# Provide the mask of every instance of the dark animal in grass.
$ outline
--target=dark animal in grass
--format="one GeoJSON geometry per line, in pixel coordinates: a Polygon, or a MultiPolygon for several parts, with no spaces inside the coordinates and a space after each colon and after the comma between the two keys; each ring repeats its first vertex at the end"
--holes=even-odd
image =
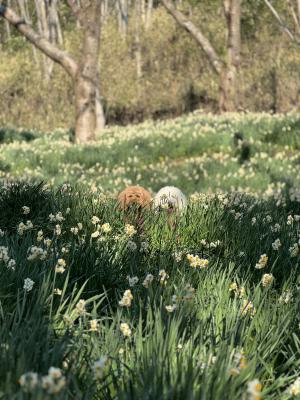
{"type": "Polygon", "coordinates": [[[243,133],[239,132],[235,132],[233,138],[234,146],[237,147],[244,141],[244,137],[243,133]]]}
{"type": "Polygon", "coordinates": [[[242,164],[246,162],[250,161],[251,151],[251,146],[249,141],[245,140],[246,141],[243,141],[241,148],[241,152],[239,162],[242,164]]]}
{"type": "Polygon", "coordinates": [[[251,146],[249,141],[245,139],[244,135],[240,132],[236,132],[233,137],[233,139],[234,147],[238,149],[237,155],[239,155],[239,163],[242,164],[246,163],[250,160],[251,152],[251,146]]]}

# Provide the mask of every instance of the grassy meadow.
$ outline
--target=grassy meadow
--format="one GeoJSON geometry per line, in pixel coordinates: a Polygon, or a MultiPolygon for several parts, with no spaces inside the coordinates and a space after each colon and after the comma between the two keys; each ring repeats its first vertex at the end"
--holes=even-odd
{"type": "Polygon", "coordinates": [[[285,400],[300,397],[300,289],[299,268],[300,246],[300,120],[298,115],[236,114],[224,116],[205,115],[199,112],[168,121],[150,121],[126,127],[109,127],[95,143],[87,145],[72,145],[72,131],[59,130],[49,133],[7,129],[0,130],[0,399],[19,400],[77,399],[134,400],[285,400]],[[117,206],[115,195],[130,184],[142,185],[153,193],[165,185],[177,186],[189,197],[188,208],[170,218],[163,211],[144,210],[144,226],[136,226],[134,216],[124,216],[117,206]],[[250,146],[250,160],[242,163],[241,149],[233,145],[233,134],[242,131],[250,146]]]}
{"type": "Polygon", "coordinates": [[[295,185],[299,177],[299,173],[300,121],[296,114],[286,117],[282,115],[254,114],[222,116],[205,115],[200,113],[194,113],[177,119],[157,122],[147,121],[142,124],[125,127],[109,127],[95,144],[75,146],[70,142],[72,131],[68,132],[58,131],[46,134],[35,132],[8,130],[0,131],[1,152],[0,157],[0,178],[19,179],[43,181],[55,186],[65,183],[77,184],[96,190],[100,193],[116,193],[127,185],[139,184],[155,192],[165,185],[174,185],[180,187],[185,193],[227,191],[237,190],[263,194],[268,189],[281,188],[283,182],[295,185]],[[239,152],[233,147],[233,133],[241,131],[251,144],[251,164],[242,167],[239,162],[239,152]]]}

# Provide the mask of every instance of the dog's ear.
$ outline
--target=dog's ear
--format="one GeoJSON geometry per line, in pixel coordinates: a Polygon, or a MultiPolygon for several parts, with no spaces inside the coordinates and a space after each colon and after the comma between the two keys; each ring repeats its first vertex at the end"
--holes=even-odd
{"type": "Polygon", "coordinates": [[[119,194],[117,198],[118,206],[123,210],[127,209],[126,208],[126,195],[125,190],[123,191],[119,194]]]}

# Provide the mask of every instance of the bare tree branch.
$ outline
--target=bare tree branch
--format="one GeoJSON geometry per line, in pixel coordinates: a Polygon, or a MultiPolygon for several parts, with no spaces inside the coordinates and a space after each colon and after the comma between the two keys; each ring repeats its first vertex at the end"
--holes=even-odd
{"type": "Polygon", "coordinates": [[[298,20],[298,17],[296,12],[291,1],[292,0],[287,0],[288,6],[289,4],[289,9],[294,22],[295,28],[297,32],[298,36],[300,33],[300,20],[298,20]]]}
{"type": "Polygon", "coordinates": [[[300,42],[290,30],[285,23],[281,17],[273,6],[269,1],[270,0],[264,0],[265,3],[270,10],[273,15],[279,24],[282,30],[286,33],[289,38],[299,44],[300,44],[300,42]]]}
{"type": "Polygon", "coordinates": [[[61,50],[51,43],[45,38],[33,30],[31,26],[27,24],[25,20],[18,15],[15,11],[3,4],[3,2],[0,2],[0,17],[2,17],[17,29],[21,34],[25,36],[27,40],[35,46],[42,52],[50,58],[55,62],[61,65],[72,78],[75,78],[78,68],[76,61],[66,52],[61,50]]]}
{"type": "Polygon", "coordinates": [[[221,74],[223,64],[212,45],[199,28],[194,25],[189,19],[173,5],[172,1],[168,0],[161,0],[162,4],[166,9],[173,17],[179,24],[182,27],[192,35],[192,36],[200,46],[207,56],[210,63],[215,72],[219,75],[221,74]]]}

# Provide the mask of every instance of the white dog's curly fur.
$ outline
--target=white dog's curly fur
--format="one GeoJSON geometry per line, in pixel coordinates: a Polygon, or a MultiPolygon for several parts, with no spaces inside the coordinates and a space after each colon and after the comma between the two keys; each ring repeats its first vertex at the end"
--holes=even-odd
{"type": "Polygon", "coordinates": [[[183,194],[181,190],[173,186],[168,186],[161,188],[155,196],[154,201],[155,208],[160,208],[158,207],[169,209],[176,209],[180,211],[184,209],[186,207],[187,203],[187,199],[185,195],[183,194]]]}

